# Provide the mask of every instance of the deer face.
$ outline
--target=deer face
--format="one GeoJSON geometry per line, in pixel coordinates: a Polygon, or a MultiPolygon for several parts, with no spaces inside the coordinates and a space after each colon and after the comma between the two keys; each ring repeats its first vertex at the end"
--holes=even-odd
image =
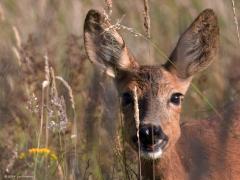
{"type": "Polygon", "coordinates": [[[179,117],[180,117],[181,106],[184,95],[189,85],[189,81],[183,81],[173,74],[172,74],[163,67],[156,67],[142,66],[133,74],[129,75],[127,82],[122,82],[122,85],[118,86],[118,90],[121,98],[121,106],[124,117],[125,131],[127,134],[127,140],[133,147],[137,149],[138,145],[136,133],[136,126],[134,116],[134,99],[133,97],[134,87],[137,87],[138,102],[140,126],[139,131],[141,146],[141,152],[144,157],[151,158],[156,158],[160,157],[163,151],[175,144],[180,135],[179,117]]]}
{"type": "Polygon", "coordinates": [[[137,90],[139,117],[140,122],[139,131],[141,156],[146,158],[155,159],[160,158],[166,151],[170,150],[176,143],[180,136],[180,126],[179,121],[181,109],[182,101],[194,74],[206,68],[212,61],[218,48],[218,26],[216,17],[213,11],[208,9],[202,12],[190,26],[182,35],[179,40],[169,59],[164,65],[152,66],[140,66],[131,54],[125,44],[122,38],[116,30],[109,28],[111,25],[106,18],[102,14],[95,10],[89,11],[85,20],[84,33],[85,47],[90,60],[109,75],[113,77],[115,81],[121,101],[121,107],[124,117],[124,126],[128,143],[136,150],[138,146],[137,139],[137,132],[134,114],[134,97],[133,90],[136,86],[137,90]]]}

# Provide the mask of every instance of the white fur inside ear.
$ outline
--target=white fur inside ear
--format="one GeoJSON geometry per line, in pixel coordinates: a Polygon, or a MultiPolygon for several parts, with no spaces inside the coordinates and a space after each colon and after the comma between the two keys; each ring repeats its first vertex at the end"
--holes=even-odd
{"type": "Polygon", "coordinates": [[[131,62],[130,61],[127,48],[125,46],[121,54],[121,56],[119,60],[118,65],[122,68],[126,68],[130,67],[131,62]]]}
{"type": "Polygon", "coordinates": [[[115,78],[115,73],[113,69],[109,67],[105,69],[104,73],[105,73],[110,76],[110,77],[115,78]]]}

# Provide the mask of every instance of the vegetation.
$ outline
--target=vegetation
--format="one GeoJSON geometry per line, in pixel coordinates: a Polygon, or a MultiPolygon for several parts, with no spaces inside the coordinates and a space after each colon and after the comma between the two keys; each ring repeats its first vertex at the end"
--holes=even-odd
{"type": "Polygon", "coordinates": [[[220,24],[221,41],[220,54],[211,67],[194,79],[193,85],[187,95],[182,116],[182,121],[187,121],[191,117],[198,119],[204,118],[213,113],[218,113],[217,109],[235,99],[239,98],[240,88],[240,70],[239,37],[237,32],[240,16],[240,2],[221,0],[170,0],[166,1],[150,0],[147,7],[146,1],[117,0],[113,1],[93,0],[20,0],[1,0],[0,5],[0,122],[0,179],[20,176],[41,179],[136,179],[137,169],[136,159],[126,159],[128,146],[124,144],[124,129],[122,129],[121,114],[118,107],[119,100],[111,78],[107,77],[91,65],[86,56],[82,38],[84,18],[88,10],[92,8],[105,9],[113,24],[117,25],[126,42],[138,61],[144,64],[162,64],[173,48],[179,36],[196,16],[205,8],[212,8],[218,16],[220,24]],[[151,22],[151,27],[147,24],[151,22]]]}

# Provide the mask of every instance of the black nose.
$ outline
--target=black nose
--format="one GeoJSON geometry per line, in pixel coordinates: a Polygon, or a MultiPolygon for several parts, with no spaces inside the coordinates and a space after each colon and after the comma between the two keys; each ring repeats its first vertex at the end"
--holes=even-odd
{"type": "Polygon", "coordinates": [[[160,139],[166,139],[166,136],[162,130],[160,126],[146,125],[142,125],[141,127],[140,125],[139,134],[140,140],[143,145],[147,146],[156,144],[160,139]]]}

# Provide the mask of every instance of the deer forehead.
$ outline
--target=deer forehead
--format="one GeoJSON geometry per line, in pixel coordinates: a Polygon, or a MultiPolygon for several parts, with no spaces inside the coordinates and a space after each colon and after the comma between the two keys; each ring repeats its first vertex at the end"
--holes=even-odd
{"type": "Polygon", "coordinates": [[[175,75],[166,70],[165,69],[164,67],[160,66],[144,66],[140,67],[136,74],[130,78],[128,78],[127,83],[124,83],[125,85],[124,91],[125,89],[132,91],[136,85],[137,89],[138,87],[138,95],[140,96],[144,96],[145,94],[149,94],[149,93],[154,96],[158,96],[162,97],[169,96],[169,94],[176,92],[181,92],[179,93],[185,94],[188,88],[190,81],[189,79],[184,80],[179,78],[175,75]]]}

